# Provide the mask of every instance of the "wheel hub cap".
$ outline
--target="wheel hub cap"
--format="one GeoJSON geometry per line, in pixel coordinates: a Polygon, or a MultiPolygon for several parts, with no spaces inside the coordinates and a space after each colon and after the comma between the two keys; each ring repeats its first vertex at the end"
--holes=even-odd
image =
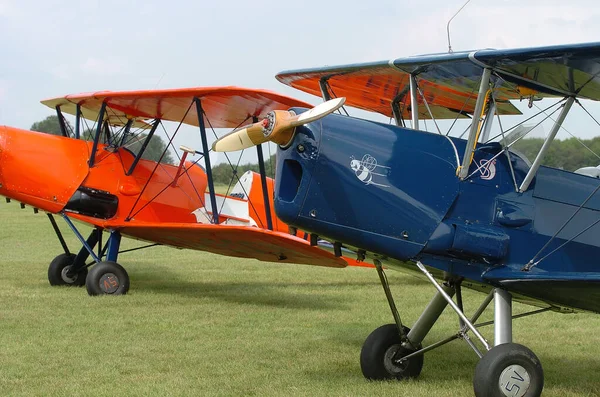
{"type": "Polygon", "coordinates": [[[120,285],[118,277],[113,273],[106,273],[100,278],[99,282],[99,286],[102,291],[107,294],[112,294],[116,292],[120,285]]]}
{"type": "Polygon", "coordinates": [[[504,395],[508,397],[521,397],[525,395],[530,385],[530,377],[526,369],[519,365],[509,365],[501,374],[499,380],[499,386],[504,395]]]}
{"type": "Polygon", "coordinates": [[[61,277],[63,281],[69,284],[72,284],[77,280],[78,276],[77,274],[72,275],[74,276],[69,276],[72,267],[73,266],[69,265],[63,268],[61,272],[61,277]]]}
{"type": "Polygon", "coordinates": [[[406,368],[409,362],[404,361],[399,364],[395,362],[405,354],[398,354],[398,351],[403,347],[399,345],[394,345],[389,348],[386,352],[384,358],[384,366],[387,371],[392,375],[396,375],[403,372],[406,368]]]}

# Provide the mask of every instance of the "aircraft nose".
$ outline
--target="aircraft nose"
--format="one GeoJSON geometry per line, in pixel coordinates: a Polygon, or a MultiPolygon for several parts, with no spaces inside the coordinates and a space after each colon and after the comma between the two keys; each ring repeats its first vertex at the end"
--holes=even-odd
{"type": "Polygon", "coordinates": [[[87,161],[88,154],[86,142],[78,140],[4,126],[0,126],[0,195],[8,197],[20,202],[48,212],[57,212],[61,210],[80,185],[88,172],[87,161]]]}
{"type": "Polygon", "coordinates": [[[291,143],[287,147],[278,149],[275,188],[275,210],[278,216],[287,223],[294,224],[301,211],[303,202],[308,190],[312,176],[312,172],[319,154],[319,143],[321,136],[321,123],[312,123],[297,127],[295,135],[291,143]]]}

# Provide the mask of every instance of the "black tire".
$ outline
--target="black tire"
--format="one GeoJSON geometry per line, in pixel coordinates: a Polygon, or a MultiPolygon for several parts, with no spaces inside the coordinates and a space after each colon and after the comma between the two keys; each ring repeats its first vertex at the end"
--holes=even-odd
{"type": "Polygon", "coordinates": [[[85,267],[79,270],[76,274],[72,275],[69,274],[69,270],[73,265],[76,255],[74,254],[61,254],[54,258],[51,262],[48,269],[48,278],[50,285],[55,286],[63,285],[72,286],[82,286],[85,284],[88,271],[85,267]]]}
{"type": "Polygon", "coordinates": [[[90,296],[107,295],[123,295],[128,292],[130,283],[128,274],[122,266],[115,262],[108,261],[98,263],[91,268],[86,279],[86,287],[87,291],[90,296]]]}
{"type": "Polygon", "coordinates": [[[474,380],[474,389],[476,397],[503,397],[507,396],[524,397],[537,397],[541,395],[544,383],[543,369],[537,356],[528,348],[519,344],[507,343],[496,346],[486,353],[476,366],[474,380]]]}
{"type": "MultiPolygon", "coordinates": [[[[363,345],[360,356],[360,363],[362,372],[365,377],[370,380],[378,380],[395,379],[399,380],[418,377],[422,370],[424,357],[421,355],[414,356],[400,365],[393,363],[392,358],[401,358],[415,351],[401,346],[401,341],[396,324],[388,324],[380,327],[375,330],[368,336],[363,345]]],[[[411,330],[407,327],[403,327],[405,334],[411,330]]],[[[420,344],[415,348],[420,349],[420,344]]]]}

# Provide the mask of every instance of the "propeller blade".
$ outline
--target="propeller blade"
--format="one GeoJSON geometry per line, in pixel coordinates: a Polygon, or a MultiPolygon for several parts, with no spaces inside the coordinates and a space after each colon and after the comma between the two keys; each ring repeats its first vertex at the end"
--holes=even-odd
{"type": "Polygon", "coordinates": [[[215,141],[212,146],[212,150],[218,152],[225,152],[236,151],[244,149],[266,142],[268,139],[263,132],[263,122],[258,122],[249,126],[235,130],[215,141]]]}
{"type": "Polygon", "coordinates": [[[320,104],[309,110],[297,116],[297,121],[292,122],[293,126],[303,125],[308,123],[319,119],[335,111],[344,105],[346,98],[344,97],[332,99],[320,104]]]}
{"type": "Polygon", "coordinates": [[[270,141],[281,145],[285,145],[291,141],[295,127],[306,124],[324,117],[338,109],[345,103],[345,97],[333,99],[318,105],[311,109],[299,115],[295,115],[287,111],[276,110],[268,113],[265,119],[247,127],[235,130],[219,139],[213,143],[212,150],[218,152],[225,152],[241,150],[270,141]]]}

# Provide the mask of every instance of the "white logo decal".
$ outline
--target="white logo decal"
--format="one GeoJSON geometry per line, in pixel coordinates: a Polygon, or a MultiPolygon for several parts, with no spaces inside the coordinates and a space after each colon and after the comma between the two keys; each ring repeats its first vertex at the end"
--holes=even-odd
{"type": "Polygon", "coordinates": [[[481,174],[481,179],[486,180],[490,180],[494,178],[496,174],[496,169],[495,165],[496,163],[496,159],[491,160],[481,159],[479,165],[479,170],[481,174]]]}
{"type": "Polygon", "coordinates": [[[350,167],[355,173],[356,177],[361,181],[367,185],[373,185],[383,187],[389,187],[389,185],[373,182],[373,177],[375,176],[388,177],[390,167],[378,165],[376,159],[369,154],[365,154],[361,160],[357,160],[353,157],[351,158],[350,167]]]}

